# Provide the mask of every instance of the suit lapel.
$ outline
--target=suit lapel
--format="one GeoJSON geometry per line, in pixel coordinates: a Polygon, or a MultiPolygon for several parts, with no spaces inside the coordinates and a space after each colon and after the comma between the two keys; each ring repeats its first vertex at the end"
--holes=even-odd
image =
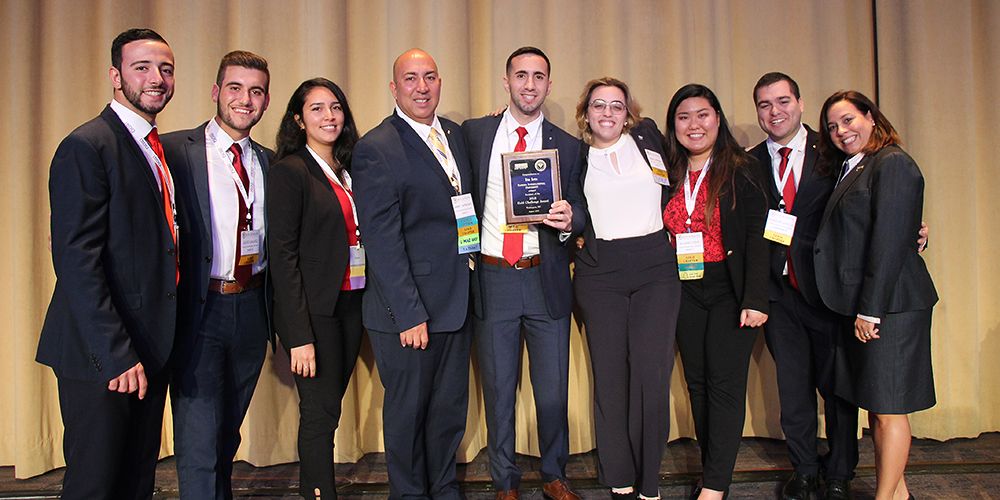
{"type": "Polygon", "coordinates": [[[854,167],[836,186],[825,209],[823,217],[824,224],[831,213],[833,208],[860,177],[864,173],[866,165],[872,160],[872,155],[866,155],[857,166],[854,167]]]}
{"type": "Polygon", "coordinates": [[[810,195],[811,191],[820,188],[814,184],[823,181],[817,177],[815,169],[818,155],[816,149],[816,142],[814,134],[811,130],[807,129],[807,141],[805,147],[805,151],[801,173],[801,179],[799,180],[796,192],[796,202],[791,213],[797,215],[801,214],[805,210],[804,206],[812,204],[810,203],[799,203],[798,200],[814,200],[815,196],[810,195]]]}
{"type": "Polygon", "coordinates": [[[323,185],[325,189],[332,194],[334,188],[330,185],[330,181],[321,167],[309,151],[303,147],[297,153],[303,161],[310,175],[323,185]]]}
{"type": "Polygon", "coordinates": [[[203,224],[203,233],[211,240],[212,235],[211,214],[211,207],[208,172],[207,150],[205,136],[205,125],[195,129],[185,144],[185,157],[190,169],[200,210],[203,224]]]}
{"type": "Polygon", "coordinates": [[[102,118],[107,121],[114,132],[124,142],[129,144],[128,148],[133,157],[135,163],[142,166],[141,170],[155,196],[157,201],[162,204],[162,195],[156,177],[155,177],[147,159],[127,128],[112,108],[108,104],[102,112],[102,118]]]}
{"type": "MultiPolygon", "coordinates": [[[[431,151],[429,146],[418,136],[415,130],[403,119],[395,114],[392,122],[405,146],[413,150],[423,166],[431,171],[431,175],[437,177],[449,193],[454,193],[451,183],[437,159],[431,151]]],[[[452,137],[448,137],[449,147],[451,148],[452,137]]]]}
{"type": "Polygon", "coordinates": [[[490,119],[483,128],[481,138],[479,156],[477,163],[471,167],[480,169],[478,177],[480,182],[477,187],[480,200],[485,200],[488,182],[489,170],[493,144],[496,134],[503,120],[502,115],[490,119]]]}
{"type": "Polygon", "coordinates": [[[781,199],[781,193],[779,193],[774,178],[772,161],[773,161],[770,155],[766,140],[757,148],[756,155],[763,173],[769,187],[769,192],[772,198],[776,202],[781,199]]]}

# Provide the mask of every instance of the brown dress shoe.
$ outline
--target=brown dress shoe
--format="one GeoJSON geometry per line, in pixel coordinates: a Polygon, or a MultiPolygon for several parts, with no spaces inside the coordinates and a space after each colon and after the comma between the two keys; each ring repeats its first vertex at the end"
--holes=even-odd
{"type": "Polygon", "coordinates": [[[544,484],[542,489],[545,497],[554,500],[580,500],[580,496],[571,490],[568,485],[564,480],[557,479],[544,484]]]}
{"type": "Polygon", "coordinates": [[[511,490],[501,490],[497,491],[495,496],[495,500],[519,500],[519,492],[516,488],[511,490]]]}

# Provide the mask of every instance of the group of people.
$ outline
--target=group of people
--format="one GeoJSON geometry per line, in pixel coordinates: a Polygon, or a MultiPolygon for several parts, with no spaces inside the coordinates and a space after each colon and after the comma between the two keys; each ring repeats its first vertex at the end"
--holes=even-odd
{"type": "Polygon", "coordinates": [[[781,420],[795,472],[782,491],[785,499],[807,498],[821,491],[829,499],[847,498],[857,459],[858,406],[867,410],[876,448],[877,499],[912,497],[903,478],[910,438],[907,414],[934,405],[929,333],[936,293],[919,252],[927,238],[921,227],[923,179],[890,123],[867,97],[853,91],[835,93],[822,105],[819,134],[802,124],[803,105],[796,82],[783,73],[766,73],[752,91],[760,125],[769,138],[747,153],[734,139],[716,94],[703,85],[685,84],[670,100],[663,134],[641,111],[626,82],[608,77],[588,81],[575,111],[580,140],[546,120],[541,108],[551,89],[551,62],[539,48],[521,47],[508,56],[502,81],[511,98],[505,111],[457,124],[436,114],[443,80],[431,55],[415,48],[396,58],[389,87],[396,109],[380,124],[361,137],[343,89],[323,77],[302,82],[289,99],[272,152],[249,137],[270,103],[268,61],[248,51],[225,54],[211,92],[217,114],[197,128],[158,136],[155,119],[174,93],[174,55],[163,37],[148,29],[129,29],[113,40],[109,76],[115,95],[101,115],[73,131],[58,147],[50,171],[52,250],[57,280],[36,357],[55,371],[65,431],[64,498],[148,498],[152,492],[165,396],[171,393],[180,494],[185,498],[232,498],[230,476],[243,422],[269,343],[287,350],[299,397],[300,494],[306,498],[336,498],[332,440],[365,330],[370,341],[384,389],[383,430],[391,498],[460,498],[454,459],[466,427],[471,346],[475,342],[486,409],[490,471],[498,500],[517,499],[521,475],[515,459],[515,404],[523,342],[528,352],[545,496],[557,500],[579,499],[566,480],[570,316],[575,301],[584,325],[592,364],[599,480],[614,498],[659,498],[659,470],[669,431],[669,390],[675,342],[681,353],[704,473],[691,498],[726,498],[743,429],[748,364],[757,331],[762,325],[777,367],[781,420]],[[555,150],[561,195],[539,224],[516,224],[506,218],[502,154],[555,150]],[[825,400],[829,453],[817,453],[817,389],[825,400]]]}

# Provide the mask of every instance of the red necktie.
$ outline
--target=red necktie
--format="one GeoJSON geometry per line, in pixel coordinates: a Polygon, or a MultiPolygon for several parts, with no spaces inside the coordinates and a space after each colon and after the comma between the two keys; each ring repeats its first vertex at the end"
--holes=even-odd
{"type": "Polygon", "coordinates": [[[178,253],[176,248],[177,242],[174,214],[172,206],[172,184],[165,158],[163,148],[156,128],[154,127],[145,138],[158,159],[157,169],[160,180],[162,200],[165,219],[175,247],[175,284],[179,283],[179,274],[178,253]]]}
{"type": "MultiPolygon", "coordinates": [[[[239,210],[238,221],[236,229],[236,247],[233,276],[235,281],[241,285],[246,285],[249,281],[252,275],[252,263],[240,265],[242,232],[250,229],[250,220],[249,209],[242,195],[237,187],[237,197],[239,205],[239,210]]],[[[242,149],[238,143],[233,143],[229,150],[233,155],[233,166],[240,178],[243,187],[243,191],[249,193],[250,186],[248,175],[242,163],[242,149]]]]}
{"type": "MultiPolygon", "coordinates": [[[[794,170],[788,173],[788,178],[783,187],[782,196],[784,201],[786,213],[790,213],[792,209],[796,192],[795,177],[794,170]]],[[[789,156],[792,150],[787,147],[783,147],[778,150],[781,157],[779,168],[779,178],[783,178],[788,165],[789,156]]],[[[796,289],[798,289],[798,284],[794,272],[791,257],[786,251],[787,257],[786,259],[790,284],[796,289]]]]}
{"type": "MultiPolygon", "coordinates": [[[[502,254],[504,259],[513,267],[521,258],[523,254],[523,233],[503,233],[503,239],[502,254]]],[[[518,140],[515,146],[514,152],[522,152],[526,150],[526,140],[527,130],[523,127],[519,127],[515,130],[518,135],[518,140]]]]}

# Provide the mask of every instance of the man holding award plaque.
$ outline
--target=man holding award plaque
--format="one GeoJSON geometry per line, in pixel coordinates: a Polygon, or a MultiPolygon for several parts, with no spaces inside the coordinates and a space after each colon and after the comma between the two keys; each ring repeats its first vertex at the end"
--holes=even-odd
{"type": "Polygon", "coordinates": [[[504,86],[511,96],[505,113],[466,121],[461,127],[468,147],[473,174],[473,198],[481,226],[481,253],[473,276],[474,330],[486,406],[490,468],[498,499],[517,498],[521,473],[515,462],[515,406],[523,338],[527,347],[536,412],[544,496],[561,500],[578,498],[565,481],[565,467],[568,456],[567,400],[570,317],[572,297],[567,240],[585,227],[585,215],[579,191],[579,141],[545,119],[541,109],[550,88],[548,57],[538,48],[524,47],[513,52],[507,59],[504,86]]]}

